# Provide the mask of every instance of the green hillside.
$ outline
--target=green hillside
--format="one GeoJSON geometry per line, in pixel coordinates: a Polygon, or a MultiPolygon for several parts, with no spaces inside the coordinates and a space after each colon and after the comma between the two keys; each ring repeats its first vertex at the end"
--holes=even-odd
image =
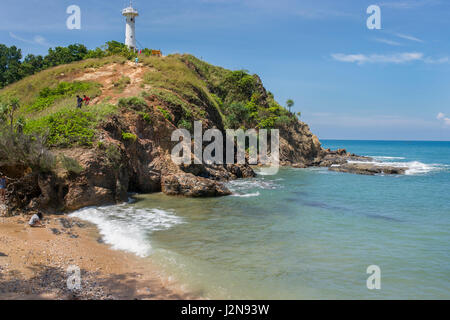
{"type": "MultiPolygon", "coordinates": [[[[125,110],[139,114],[150,125],[155,123],[154,119],[162,117],[176,127],[192,129],[194,120],[203,120],[208,114],[217,113],[224,128],[280,128],[298,120],[284,108],[277,103],[271,93],[267,93],[258,77],[241,70],[233,71],[208,64],[191,55],[170,55],[166,57],[155,57],[144,54],[139,55],[139,66],[135,67],[127,54],[116,54],[98,58],[90,58],[45,69],[7,86],[0,90],[0,101],[1,143],[7,151],[5,140],[15,134],[26,135],[40,141],[48,148],[69,148],[77,146],[90,147],[94,146],[97,139],[97,129],[100,123],[114,114],[119,114],[125,110]],[[76,95],[87,95],[94,101],[81,109],[76,108],[76,95]],[[107,76],[96,80],[95,76],[108,72],[115,75],[120,73],[120,78],[111,81],[107,76]],[[128,76],[137,72],[133,79],[128,76]],[[128,91],[134,93],[128,96],[128,91]]],[[[0,152],[0,161],[6,162],[9,156],[0,152]]]]}

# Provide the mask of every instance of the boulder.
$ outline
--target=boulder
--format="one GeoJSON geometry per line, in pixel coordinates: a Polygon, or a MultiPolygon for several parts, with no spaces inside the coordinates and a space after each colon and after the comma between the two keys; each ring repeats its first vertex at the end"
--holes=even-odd
{"type": "Polygon", "coordinates": [[[179,173],[170,175],[162,177],[162,190],[165,194],[170,195],[181,195],[191,197],[212,197],[230,195],[231,193],[223,184],[223,183],[200,177],[194,175],[190,173],[179,173]]]}
{"type": "Polygon", "coordinates": [[[329,168],[330,171],[351,173],[365,175],[388,174],[394,174],[401,175],[406,173],[407,167],[399,167],[379,165],[372,163],[347,163],[341,165],[333,166],[329,168]]]}

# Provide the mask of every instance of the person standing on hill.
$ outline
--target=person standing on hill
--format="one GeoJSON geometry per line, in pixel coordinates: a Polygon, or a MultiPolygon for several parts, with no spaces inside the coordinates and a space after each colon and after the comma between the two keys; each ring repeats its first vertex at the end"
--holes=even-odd
{"type": "Polygon", "coordinates": [[[83,101],[84,101],[86,106],[88,106],[90,102],[91,99],[85,95],[83,97],[83,101]]]}
{"type": "Polygon", "coordinates": [[[7,185],[6,178],[3,174],[0,178],[0,195],[2,202],[5,202],[6,188],[7,185]]]}
{"type": "Polygon", "coordinates": [[[135,59],[135,65],[138,66],[139,60],[139,59],[137,56],[135,59]]]}
{"type": "Polygon", "coordinates": [[[77,96],[77,108],[80,108],[81,109],[83,103],[83,99],[78,95],[77,96]]]}

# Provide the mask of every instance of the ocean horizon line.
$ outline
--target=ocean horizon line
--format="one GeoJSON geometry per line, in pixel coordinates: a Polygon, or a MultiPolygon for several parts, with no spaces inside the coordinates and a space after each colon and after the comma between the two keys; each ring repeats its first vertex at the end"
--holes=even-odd
{"type": "Polygon", "coordinates": [[[450,140],[399,140],[379,139],[338,139],[334,138],[330,139],[326,138],[319,138],[320,141],[358,141],[365,142],[369,141],[384,142],[450,142],[450,140]]]}

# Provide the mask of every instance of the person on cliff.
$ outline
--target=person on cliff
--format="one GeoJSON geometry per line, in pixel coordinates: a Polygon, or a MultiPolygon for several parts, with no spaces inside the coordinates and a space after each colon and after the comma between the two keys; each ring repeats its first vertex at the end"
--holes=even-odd
{"type": "Polygon", "coordinates": [[[43,226],[41,222],[43,218],[43,214],[41,212],[37,212],[39,213],[33,215],[30,220],[29,222],[29,226],[32,227],[43,227],[43,226]]]}
{"type": "Polygon", "coordinates": [[[81,109],[83,103],[83,99],[78,95],[76,96],[77,98],[77,108],[80,108],[81,109]]]}
{"type": "Polygon", "coordinates": [[[139,60],[139,59],[137,56],[135,59],[135,65],[138,66],[139,60]]]}
{"type": "Polygon", "coordinates": [[[84,101],[86,106],[88,106],[90,102],[91,99],[87,96],[85,94],[83,97],[83,101],[84,101]]]}
{"type": "Polygon", "coordinates": [[[5,202],[6,198],[6,189],[7,185],[6,176],[2,175],[1,174],[0,181],[0,195],[2,202],[5,202]]]}

